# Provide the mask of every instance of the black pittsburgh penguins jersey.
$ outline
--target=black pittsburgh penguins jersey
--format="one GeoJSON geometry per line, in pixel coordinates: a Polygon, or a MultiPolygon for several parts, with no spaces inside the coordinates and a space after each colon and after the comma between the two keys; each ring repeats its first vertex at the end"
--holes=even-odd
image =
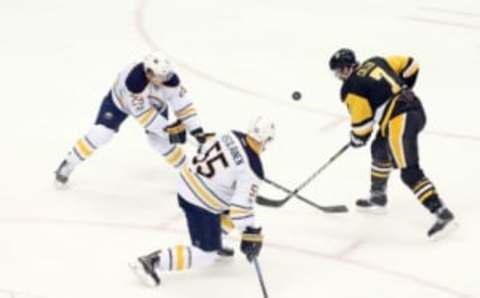
{"type": "Polygon", "coordinates": [[[385,58],[377,57],[371,58],[362,63],[344,83],[341,90],[341,96],[342,100],[346,105],[349,111],[351,120],[352,132],[358,138],[368,139],[373,130],[374,125],[378,123],[383,134],[388,120],[404,111],[397,103],[398,96],[403,88],[412,88],[416,80],[418,73],[418,64],[414,62],[413,58],[402,56],[393,56],[385,58]]]}

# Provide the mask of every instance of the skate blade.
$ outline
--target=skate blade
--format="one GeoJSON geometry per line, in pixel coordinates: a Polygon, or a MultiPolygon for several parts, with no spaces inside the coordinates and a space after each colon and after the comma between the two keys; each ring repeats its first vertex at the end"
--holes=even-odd
{"type": "Polygon", "coordinates": [[[152,277],[147,273],[145,271],[142,264],[138,261],[133,261],[135,262],[130,262],[129,265],[130,268],[137,277],[143,284],[153,288],[153,287],[157,287],[158,285],[152,277]]]}
{"type": "Polygon", "coordinates": [[[377,215],[384,215],[388,213],[388,209],[385,207],[362,207],[356,206],[357,211],[363,213],[377,215]]]}
{"type": "Polygon", "coordinates": [[[433,242],[438,241],[445,238],[451,233],[459,227],[459,224],[455,221],[453,221],[448,224],[440,231],[427,238],[433,242]]]}
{"type": "Polygon", "coordinates": [[[69,189],[69,185],[68,183],[64,183],[57,180],[54,180],[54,188],[60,191],[63,191],[69,189]]]}

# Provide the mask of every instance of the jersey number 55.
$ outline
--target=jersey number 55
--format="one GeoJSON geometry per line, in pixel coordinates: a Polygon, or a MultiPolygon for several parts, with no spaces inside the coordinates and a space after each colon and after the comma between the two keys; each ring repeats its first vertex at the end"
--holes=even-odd
{"type": "Polygon", "coordinates": [[[228,162],[224,154],[221,150],[221,146],[219,141],[217,141],[209,148],[205,152],[197,154],[193,159],[193,165],[195,165],[196,172],[201,175],[208,178],[212,178],[216,172],[215,166],[221,166],[225,168],[229,166],[228,162]]]}

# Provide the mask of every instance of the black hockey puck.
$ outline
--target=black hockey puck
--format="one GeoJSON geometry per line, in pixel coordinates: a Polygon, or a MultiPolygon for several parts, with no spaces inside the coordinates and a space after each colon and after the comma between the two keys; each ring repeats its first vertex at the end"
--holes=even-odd
{"type": "Polygon", "coordinates": [[[296,100],[300,100],[302,96],[300,92],[298,91],[294,91],[292,94],[292,99],[296,100]]]}

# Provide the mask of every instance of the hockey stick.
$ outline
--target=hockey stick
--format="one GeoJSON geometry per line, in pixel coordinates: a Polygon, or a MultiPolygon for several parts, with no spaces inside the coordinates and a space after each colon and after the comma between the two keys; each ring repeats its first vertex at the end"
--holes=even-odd
{"type": "MultiPolygon", "coordinates": [[[[294,193],[295,197],[304,202],[315,208],[327,213],[341,213],[348,212],[348,208],[344,205],[321,206],[297,193],[294,193]]],[[[284,205],[288,200],[273,200],[260,195],[257,195],[256,202],[261,205],[271,207],[280,207],[284,205]]],[[[292,193],[291,190],[273,181],[266,178],[264,178],[264,181],[273,186],[287,193],[292,193]]]]}
{"type": "Polygon", "coordinates": [[[350,143],[345,145],[336,153],[322,166],[312,174],[309,178],[296,188],[292,191],[291,191],[276,183],[267,179],[263,179],[268,183],[281,189],[288,193],[284,199],[280,200],[271,200],[261,196],[257,196],[257,202],[261,205],[269,206],[274,207],[281,207],[287,202],[294,196],[299,197],[298,192],[311,182],[313,180],[326,168],[335,160],[341,155],[350,147],[350,143]]]}
{"type": "Polygon", "coordinates": [[[253,261],[257,275],[259,282],[260,283],[263,295],[264,298],[268,298],[268,295],[265,284],[260,267],[260,266],[256,257],[252,259],[254,260],[253,261]]]}

